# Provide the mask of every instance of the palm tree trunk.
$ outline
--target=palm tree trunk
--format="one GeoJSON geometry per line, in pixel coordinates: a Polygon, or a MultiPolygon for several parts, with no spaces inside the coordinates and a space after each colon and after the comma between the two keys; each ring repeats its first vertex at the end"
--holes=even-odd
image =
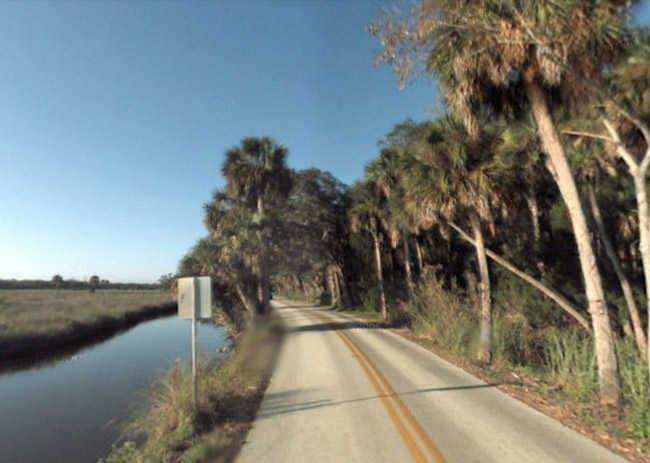
{"type": "Polygon", "coordinates": [[[261,309],[262,314],[266,315],[270,314],[270,292],[269,269],[268,251],[264,235],[265,227],[265,207],[263,199],[261,195],[258,195],[257,202],[257,207],[263,236],[262,238],[259,270],[261,309]]]}
{"type": "Polygon", "coordinates": [[[423,266],[423,260],[422,251],[419,242],[417,234],[415,237],[414,235],[414,245],[416,256],[416,266],[418,274],[420,275],[422,274],[423,266]]]}
{"type": "Polygon", "coordinates": [[[377,281],[380,294],[381,313],[383,319],[386,319],[387,314],[386,311],[386,302],[385,298],[382,271],[381,253],[379,239],[377,233],[373,233],[374,253],[375,251],[376,269],[377,281]]]}
{"type": "Polygon", "coordinates": [[[620,406],[621,393],[618,375],[618,367],[612,331],[600,273],[586,219],[575,182],[563,147],[560,142],[543,89],[535,80],[533,73],[528,70],[523,74],[526,91],[544,150],[549,157],[558,179],[557,184],[568,211],[577,244],[580,263],[585,285],[585,291],[592,320],[597,361],[601,403],[609,405],[620,406]]]}
{"type": "Polygon", "coordinates": [[[404,258],[404,262],[409,298],[413,289],[413,278],[410,260],[410,255],[409,238],[408,233],[404,232],[403,231],[402,235],[404,258]]]}
{"type": "Polygon", "coordinates": [[[339,307],[342,305],[341,292],[341,290],[339,284],[338,276],[336,272],[337,271],[332,271],[332,277],[334,284],[336,297],[337,303],[336,301],[336,306],[339,307]]]}
{"type": "Polygon", "coordinates": [[[336,267],[336,273],[339,285],[342,290],[341,292],[342,298],[341,303],[346,306],[352,305],[352,297],[350,293],[349,289],[346,283],[345,278],[342,271],[338,265],[336,267]]]}
{"type": "Polygon", "coordinates": [[[589,184],[588,189],[588,195],[592,213],[596,224],[599,235],[604,247],[605,252],[613,267],[619,281],[627,306],[632,322],[634,335],[639,351],[644,359],[646,359],[647,351],[647,344],[643,326],[637,305],[634,298],[631,286],[623,270],[617,255],[615,249],[606,232],[593,186],[589,184]]]}
{"type": "MultiPolygon", "coordinates": [[[[523,280],[535,287],[548,297],[555,302],[578,322],[588,333],[592,334],[591,328],[589,322],[567,301],[560,295],[546,286],[542,283],[519,269],[501,257],[497,254],[486,248],[486,255],[503,267],[523,280]]],[[[470,243],[475,247],[477,242],[473,239],[459,227],[455,223],[451,222],[450,227],[457,231],[462,238],[470,243]]]]}
{"type": "Polygon", "coordinates": [[[325,273],[324,277],[328,294],[329,292],[329,302],[331,306],[336,306],[336,297],[335,288],[331,272],[328,268],[325,273]]]}
{"type": "Polygon", "coordinates": [[[541,259],[540,255],[541,239],[540,214],[539,204],[536,196],[534,192],[530,192],[526,196],[526,201],[530,212],[533,230],[533,251],[536,261],[536,265],[541,275],[544,275],[544,264],[541,259]]]}
{"type": "Polygon", "coordinates": [[[481,307],[479,348],[477,356],[478,360],[489,363],[491,358],[492,323],[491,300],[491,289],[489,272],[483,235],[478,217],[472,216],[470,220],[474,234],[475,245],[480,277],[480,295],[481,307]]]}
{"type": "MultiPolygon", "coordinates": [[[[638,211],[639,223],[639,233],[640,241],[639,245],[645,280],[647,311],[648,317],[647,339],[650,339],[650,215],[645,178],[645,172],[639,170],[633,174],[638,211]]],[[[650,346],[647,347],[647,361],[650,376],[650,346]]]]}

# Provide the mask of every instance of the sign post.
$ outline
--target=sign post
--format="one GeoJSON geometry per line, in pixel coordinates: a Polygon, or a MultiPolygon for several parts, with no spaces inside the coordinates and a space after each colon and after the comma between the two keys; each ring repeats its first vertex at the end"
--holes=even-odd
{"type": "Polygon", "coordinates": [[[178,316],[182,319],[191,319],[191,346],[193,389],[193,402],[195,413],[198,409],[198,375],[197,358],[198,354],[197,343],[197,320],[200,318],[208,318],[212,316],[211,297],[212,290],[210,277],[190,277],[178,279],[178,316]]]}

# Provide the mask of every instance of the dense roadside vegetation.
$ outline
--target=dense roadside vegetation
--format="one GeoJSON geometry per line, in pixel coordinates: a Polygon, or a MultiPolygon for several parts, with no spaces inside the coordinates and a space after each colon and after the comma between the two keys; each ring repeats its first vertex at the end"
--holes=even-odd
{"type": "Polygon", "coordinates": [[[86,345],[105,340],[119,331],[130,327],[142,321],[174,313],[176,304],[169,291],[151,290],[99,290],[94,292],[74,290],[0,290],[0,369],[16,367],[44,361],[60,355],[69,354],[86,345]]]}

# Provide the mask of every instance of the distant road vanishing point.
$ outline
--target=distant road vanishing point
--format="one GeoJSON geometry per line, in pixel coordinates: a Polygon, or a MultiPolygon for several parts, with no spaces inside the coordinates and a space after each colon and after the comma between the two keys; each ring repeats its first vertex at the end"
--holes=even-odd
{"type": "Polygon", "coordinates": [[[381,463],[412,462],[463,463],[622,463],[626,461],[603,447],[480,380],[423,348],[387,330],[373,328],[346,316],[284,300],[273,302],[287,328],[287,335],[276,368],[253,426],[236,463],[346,462],[381,463]]]}

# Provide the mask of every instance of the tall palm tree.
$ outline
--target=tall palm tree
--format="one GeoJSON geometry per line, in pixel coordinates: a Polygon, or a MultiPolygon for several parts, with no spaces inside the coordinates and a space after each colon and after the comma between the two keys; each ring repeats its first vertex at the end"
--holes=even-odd
{"type": "Polygon", "coordinates": [[[371,180],[367,180],[353,184],[350,189],[350,196],[352,204],[348,212],[351,228],[354,233],[367,232],[372,237],[375,258],[376,270],[376,277],[380,298],[380,306],[382,318],[386,320],[387,314],[386,301],[383,278],[381,252],[381,225],[385,220],[387,212],[386,205],[379,190],[378,184],[371,180]]]}
{"type": "Polygon", "coordinates": [[[459,219],[468,221],[473,231],[480,281],[481,323],[478,359],[488,363],[491,359],[492,319],[491,292],[491,284],[487,259],[483,226],[493,220],[493,211],[501,205],[499,195],[499,170],[493,160],[493,154],[499,140],[499,133],[492,127],[483,129],[474,136],[470,135],[458,117],[448,116],[433,122],[428,139],[429,149],[412,159],[410,168],[404,178],[404,184],[410,201],[420,204],[423,211],[448,222],[459,219]]]}
{"type": "Polygon", "coordinates": [[[421,0],[408,22],[396,25],[389,19],[381,23],[371,25],[370,30],[382,36],[383,51],[379,59],[392,63],[403,81],[409,78],[415,57],[425,55],[424,63],[425,70],[438,74],[446,103],[463,116],[470,131],[475,131],[480,115],[502,113],[514,116],[528,110],[533,115],[544,151],[548,155],[561,194],[567,208],[575,236],[594,332],[601,402],[619,406],[621,396],[614,342],[601,277],[580,196],[554,122],[552,112],[555,97],[560,96],[562,102],[570,107],[593,101],[597,84],[604,66],[611,62],[624,41],[625,2],[608,0],[569,0],[561,2],[546,0],[531,0],[526,2],[495,0],[421,0]]]}
{"type": "Polygon", "coordinates": [[[284,145],[279,145],[269,137],[249,137],[242,139],[240,145],[227,151],[226,158],[222,167],[222,172],[227,181],[226,190],[233,198],[239,198],[256,210],[261,232],[261,242],[259,270],[260,293],[262,304],[261,313],[266,314],[270,313],[270,296],[269,251],[266,245],[268,232],[267,227],[267,208],[276,201],[287,196],[291,188],[291,178],[286,163],[287,149],[284,145]]]}
{"type": "MultiPolygon", "coordinates": [[[[605,101],[605,112],[600,121],[604,127],[605,133],[565,131],[565,133],[597,139],[605,141],[611,153],[623,161],[633,181],[638,213],[639,235],[639,250],[641,257],[645,282],[647,310],[650,310],[650,196],[647,180],[650,169],[650,125],[647,121],[650,116],[650,31],[644,28],[634,31],[628,45],[627,54],[609,75],[609,94],[605,101]]],[[[650,348],[648,352],[647,362],[650,375],[650,348]]],[[[647,338],[650,338],[650,316],[647,331],[647,338]]]]}
{"type": "MultiPolygon", "coordinates": [[[[640,353],[647,360],[647,343],[640,313],[636,303],[630,282],[624,271],[615,247],[608,234],[600,208],[597,191],[605,188],[607,177],[617,176],[616,159],[608,155],[602,147],[588,139],[579,138],[576,142],[569,146],[568,153],[577,178],[583,189],[586,193],[587,199],[600,241],[602,242],[605,253],[613,268],[624,296],[632,324],[633,333],[640,353]]],[[[623,205],[618,202],[616,209],[621,210],[623,205]]],[[[630,185],[623,184],[623,188],[630,185]]],[[[617,183],[621,184],[620,178],[617,183]]]]}
{"type": "Polygon", "coordinates": [[[406,208],[403,187],[400,181],[401,170],[403,163],[401,158],[404,154],[403,147],[393,146],[384,147],[380,152],[379,156],[368,164],[365,169],[366,177],[375,183],[384,197],[389,212],[385,225],[389,233],[392,247],[395,248],[401,240],[403,248],[406,280],[410,295],[413,291],[414,283],[410,260],[410,247],[409,243],[410,235],[418,232],[417,221],[411,210],[406,208]]]}

